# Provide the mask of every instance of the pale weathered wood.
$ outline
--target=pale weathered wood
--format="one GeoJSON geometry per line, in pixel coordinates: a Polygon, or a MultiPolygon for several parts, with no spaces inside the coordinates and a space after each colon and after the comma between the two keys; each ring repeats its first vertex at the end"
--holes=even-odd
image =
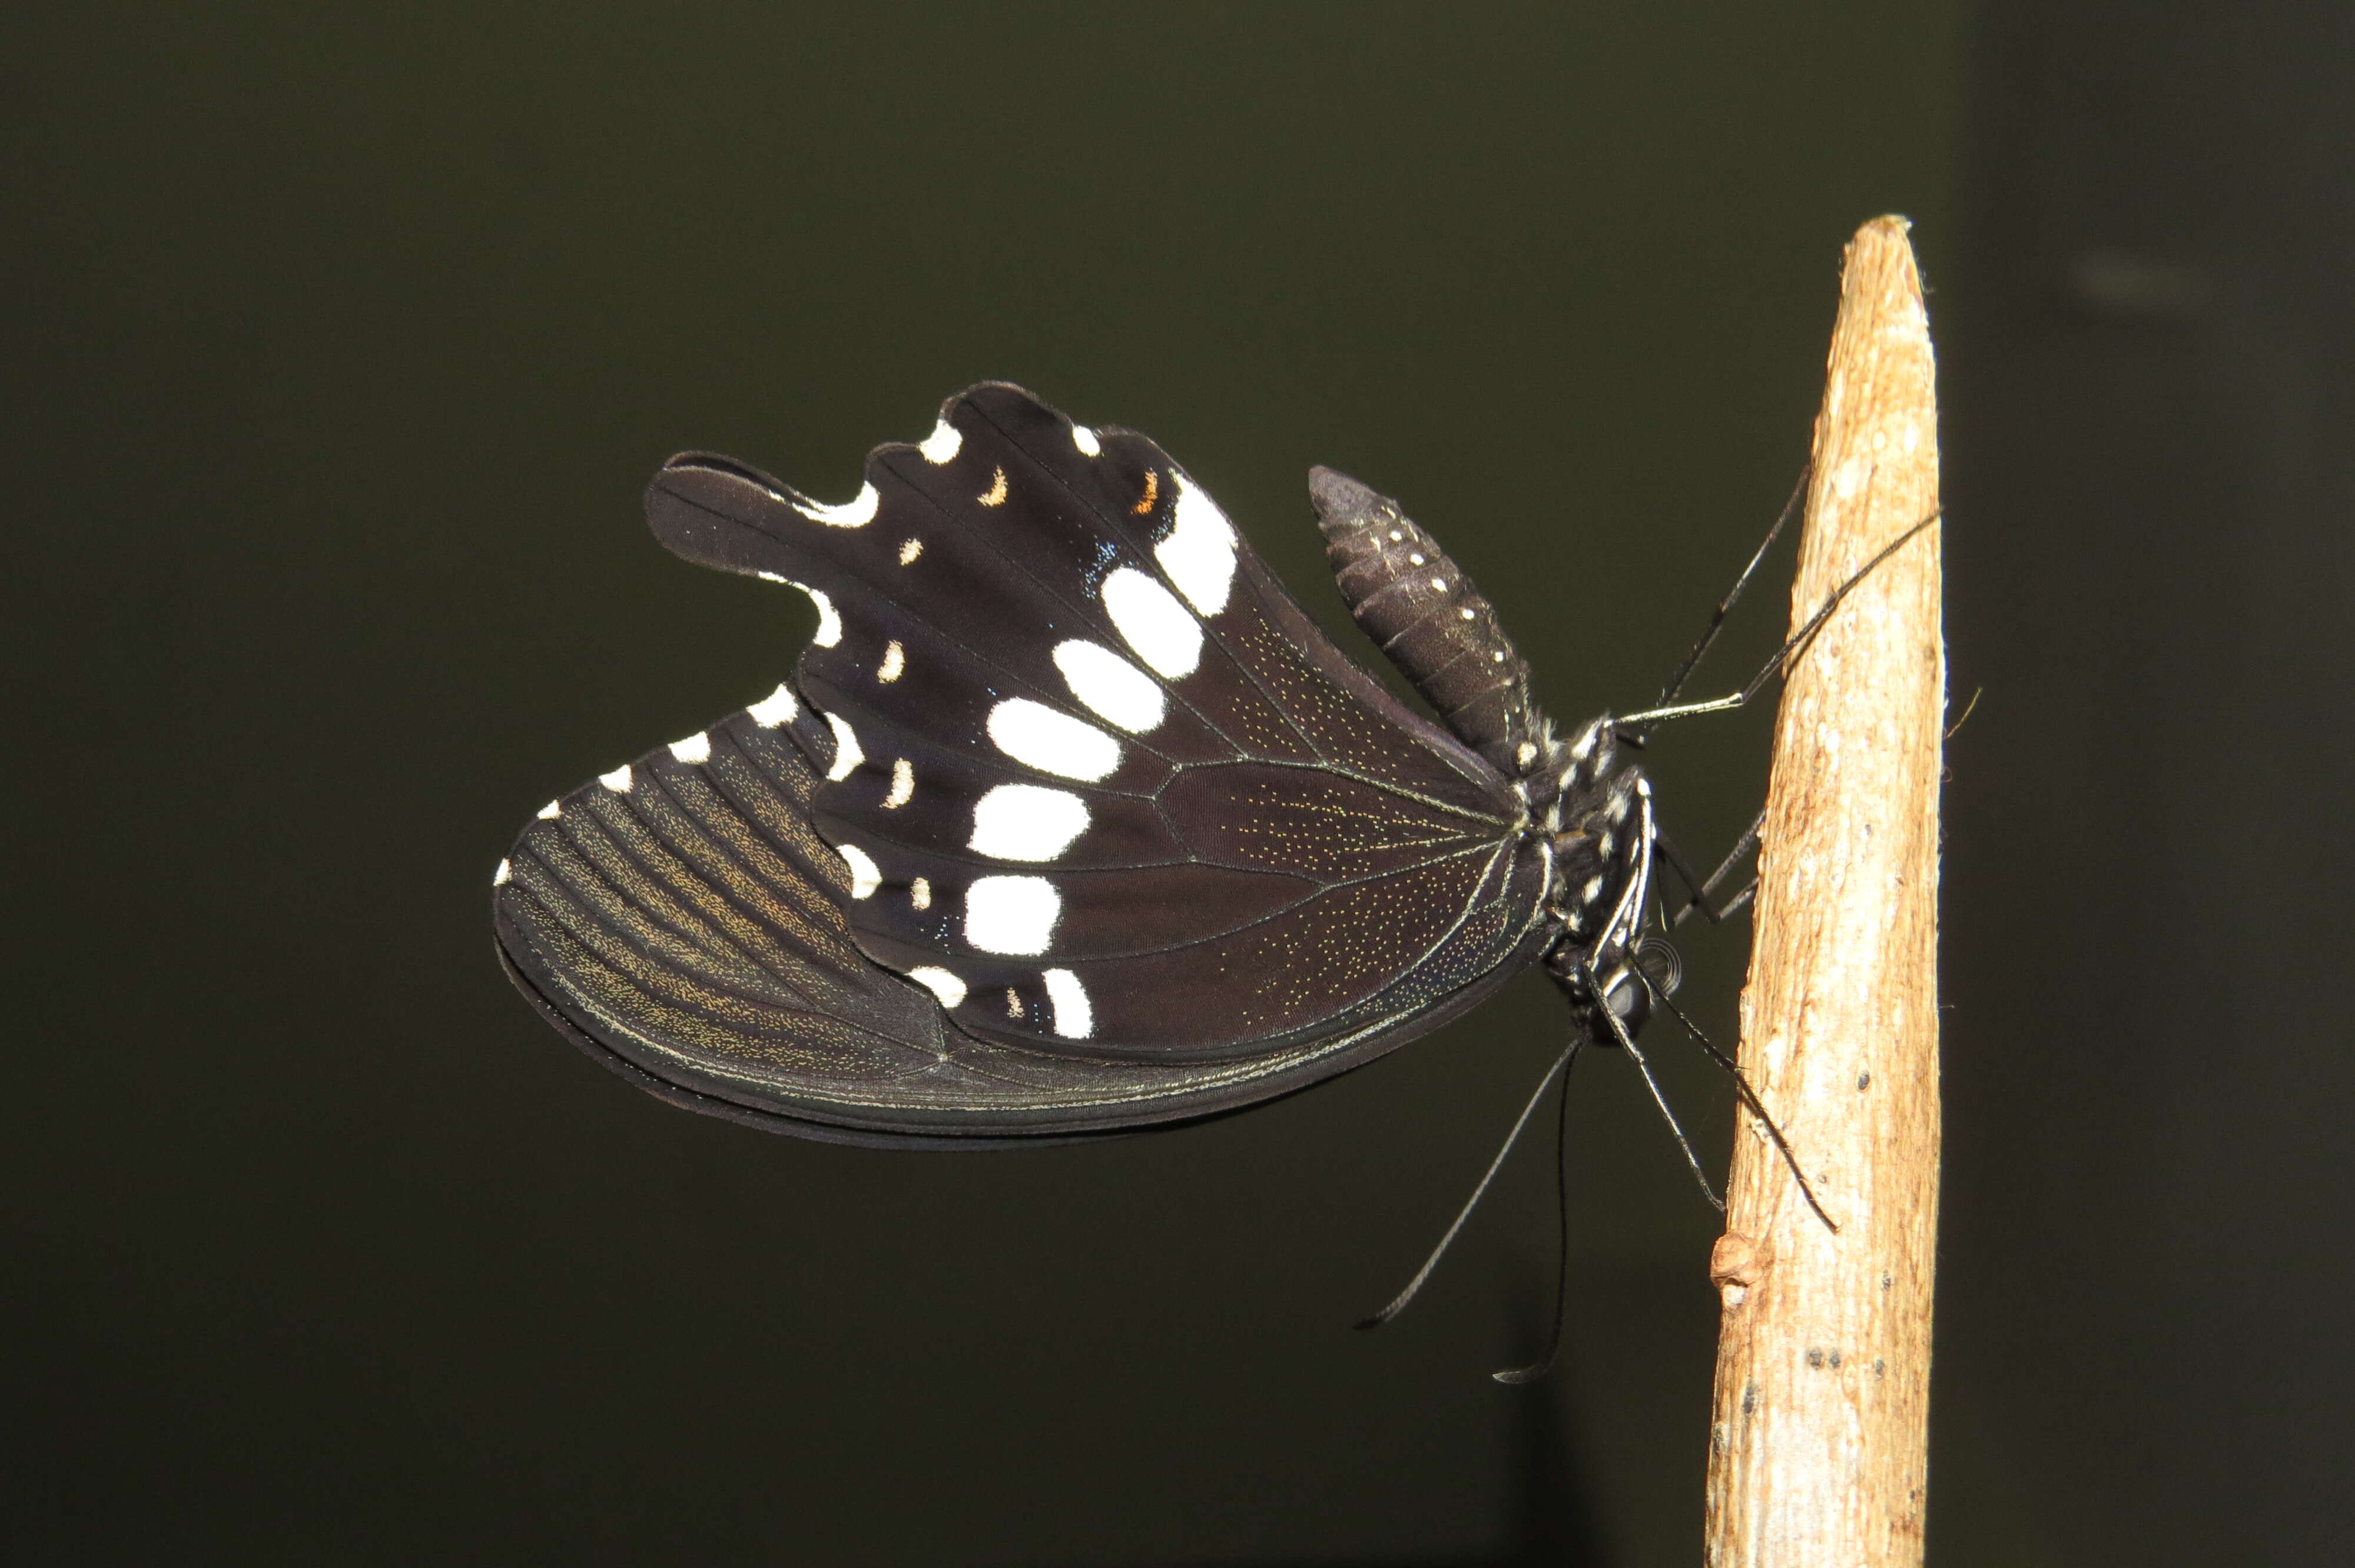
{"type": "MultiPolygon", "coordinates": [[[[1789,673],[1779,717],[1764,833],[1753,960],[1742,1004],[1741,1064],[1781,1126],[1838,1234],[1816,1217],[1763,1128],[1744,1114],[1731,1171],[1727,1233],[1711,1261],[1722,1311],[1707,1496],[1707,1560],[1716,1568],[1877,1568],[1921,1562],[1926,1492],[1926,1424],[1940,1127],[1935,980],[1937,843],[1945,670],[1941,631],[1940,534],[1934,524],[1878,567],[1840,606],[1789,673]]],[[[1881,218],[1860,229],[1848,249],[1793,601],[1795,630],[1874,553],[1939,508],[1934,370],[1920,285],[1903,219],[1881,218]]]]}

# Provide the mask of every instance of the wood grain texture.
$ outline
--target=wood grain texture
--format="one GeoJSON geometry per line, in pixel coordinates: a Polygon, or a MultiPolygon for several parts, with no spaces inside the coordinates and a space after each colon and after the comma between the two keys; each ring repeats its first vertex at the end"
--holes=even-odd
{"type": "MultiPolygon", "coordinates": [[[[1741,1064],[1785,1131],[1838,1234],[1814,1214],[1762,1126],[1744,1114],[1730,1175],[1728,1229],[1711,1261],[1722,1311],[1707,1496],[1707,1560],[1718,1568],[1877,1567],[1922,1562],[1927,1479],[1926,1424],[1940,1131],[1936,987],[1938,809],[1945,687],[1939,526],[1929,527],[1859,584],[1789,673],[1779,717],[1764,843],[1753,960],[1742,1003],[1741,1064]]],[[[1848,246],[1793,602],[1794,630],[1874,554],[1939,507],[1934,360],[1917,271],[1902,218],[1882,217],[1862,228],[1848,246]]]]}

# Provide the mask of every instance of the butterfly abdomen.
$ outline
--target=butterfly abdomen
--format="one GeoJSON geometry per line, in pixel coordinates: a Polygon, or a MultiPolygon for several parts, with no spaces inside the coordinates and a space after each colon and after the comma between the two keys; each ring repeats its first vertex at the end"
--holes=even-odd
{"type": "Polygon", "coordinates": [[[1335,471],[1320,467],[1311,470],[1310,489],[1337,585],[1355,620],[1439,714],[1454,733],[1509,775],[1525,770],[1532,755],[1522,747],[1536,739],[1543,722],[1530,701],[1528,665],[1501,629],[1494,609],[1445,552],[1391,499],[1335,471]]]}

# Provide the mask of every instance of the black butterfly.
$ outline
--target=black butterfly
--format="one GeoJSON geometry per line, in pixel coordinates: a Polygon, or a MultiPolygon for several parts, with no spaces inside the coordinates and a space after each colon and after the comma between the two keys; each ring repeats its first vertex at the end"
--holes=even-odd
{"type": "Polygon", "coordinates": [[[749,708],[580,787],[528,822],[496,875],[496,929],[508,972],[558,1028],[608,1065],[671,1102],[751,1124],[838,1142],[944,1146],[1076,1138],[1231,1110],[1347,1071],[1455,1018],[1533,962],[1561,982],[1588,1038],[1628,1040],[1658,988],[1636,968],[1658,842],[1649,787],[1606,716],[1561,736],[1530,699],[1528,669],[1465,574],[1391,502],[1327,469],[1309,481],[1340,588],[1357,620],[1445,720],[1444,729],[1407,709],[1323,635],[1187,472],[1142,434],[1079,426],[1017,387],[986,383],[950,399],[928,440],[876,449],[856,499],[826,506],[731,460],[690,452],[666,463],[646,493],[655,535],[687,559],[794,586],[816,602],[820,626],[791,680],[749,708]]]}

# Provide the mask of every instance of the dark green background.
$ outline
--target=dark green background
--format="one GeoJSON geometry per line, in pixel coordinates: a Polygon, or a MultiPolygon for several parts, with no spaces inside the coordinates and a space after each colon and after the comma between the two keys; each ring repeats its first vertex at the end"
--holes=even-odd
{"type": "MultiPolygon", "coordinates": [[[[1564,1372],[1533,1391],[1487,1381],[1540,1339],[1551,1265],[1545,1158],[1518,1160],[1422,1304],[1382,1336],[1350,1335],[1442,1227],[1566,1026],[1540,980],[1369,1070],[1245,1118],[1123,1144],[986,1157],[891,1155],[773,1139],[660,1107],[570,1052],[506,987],[491,955],[486,880],[514,828],[551,794],[769,690],[807,632],[799,600],[673,561],[645,535],[637,492],[671,450],[720,448],[837,497],[870,444],[922,434],[941,397],[981,376],[1018,378],[1082,419],[1149,430],[1206,482],[1317,615],[1338,626],[1301,476],[1330,461],[1404,499],[1494,598],[1564,719],[1646,701],[1784,497],[1805,454],[1844,238],[1882,210],[1914,217],[1946,363],[1955,686],[1989,691],[1954,747],[1948,850],[1950,1182],[1932,1521],[1936,1562],[2302,1560],[2328,1540],[2326,1414],[2349,1383],[2322,1266],[2343,1271],[2344,833],[2328,836],[2346,752],[2346,372],[2343,37],[2321,12],[2246,27],[2226,13],[1718,4],[1693,6],[1136,8],[82,7],[4,37],[6,339],[19,896],[8,1044],[1,1539],[14,1560],[1116,1563],[1692,1561],[1715,1316],[1704,1265],[1714,1226],[1624,1062],[1582,1068],[1572,1115],[1572,1342],[1564,1372]]],[[[1699,853],[1738,833],[1763,791],[1765,714],[1665,735],[1648,762],[1677,835],[1699,853]]],[[[1700,1013],[1728,1033],[1746,938],[1733,930],[1689,945],[1700,1013]]],[[[1668,1041],[1672,1086],[1717,1162],[1730,1118],[1721,1086],[1668,1041]]],[[[1737,634],[1730,677],[1779,634],[1780,577],[1737,634]]]]}

